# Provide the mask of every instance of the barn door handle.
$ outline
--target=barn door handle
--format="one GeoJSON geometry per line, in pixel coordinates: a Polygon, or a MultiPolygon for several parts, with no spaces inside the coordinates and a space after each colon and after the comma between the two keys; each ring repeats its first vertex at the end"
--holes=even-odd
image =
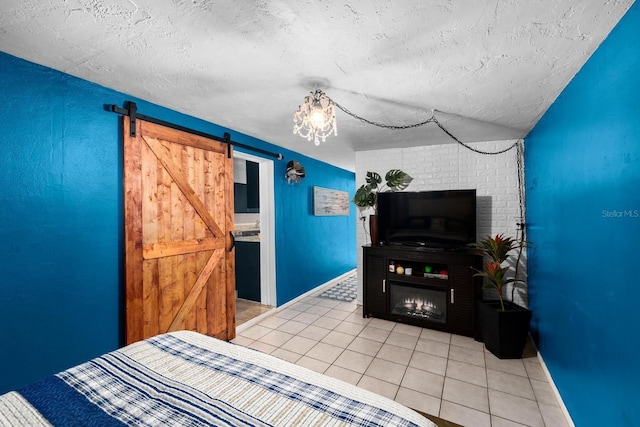
{"type": "Polygon", "coordinates": [[[230,231],[229,230],[229,235],[231,239],[231,245],[228,251],[230,252],[234,249],[235,245],[235,238],[234,234],[230,231]]]}

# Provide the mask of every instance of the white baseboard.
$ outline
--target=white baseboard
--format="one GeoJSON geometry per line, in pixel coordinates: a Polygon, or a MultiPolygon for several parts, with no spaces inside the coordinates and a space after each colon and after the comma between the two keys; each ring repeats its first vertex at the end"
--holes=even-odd
{"type": "Polygon", "coordinates": [[[540,353],[536,348],[537,357],[546,376],[556,398],[559,403],[561,409],[567,422],[570,427],[575,427],[568,410],[565,405],[562,398],[544,361],[540,353]]]}
{"type": "Polygon", "coordinates": [[[253,318],[248,321],[243,323],[240,325],[236,326],[236,335],[241,332],[258,323],[268,317],[276,313],[278,309],[274,308],[258,316],[253,318]]]}
{"type": "Polygon", "coordinates": [[[322,291],[327,288],[331,287],[341,281],[345,278],[355,273],[358,270],[354,269],[337,277],[323,284],[318,286],[278,307],[272,309],[236,327],[236,334],[237,334],[256,324],[277,312],[281,311],[307,297],[322,291]]]}
{"type": "Polygon", "coordinates": [[[355,273],[358,270],[354,269],[337,277],[299,296],[294,299],[289,301],[281,306],[277,307],[277,311],[281,311],[307,297],[320,292],[336,284],[341,281],[345,278],[355,273]]]}

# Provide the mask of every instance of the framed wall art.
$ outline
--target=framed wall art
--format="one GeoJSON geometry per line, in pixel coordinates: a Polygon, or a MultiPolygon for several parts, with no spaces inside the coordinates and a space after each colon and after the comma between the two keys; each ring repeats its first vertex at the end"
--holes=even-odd
{"type": "Polygon", "coordinates": [[[348,192],[313,186],[313,198],[314,216],[348,216],[350,212],[350,202],[348,192]]]}

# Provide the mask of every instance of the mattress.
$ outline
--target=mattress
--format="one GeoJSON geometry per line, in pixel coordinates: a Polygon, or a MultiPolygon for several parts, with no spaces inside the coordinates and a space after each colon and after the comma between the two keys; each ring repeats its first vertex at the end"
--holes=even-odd
{"type": "Polygon", "coordinates": [[[251,349],[189,331],[180,331],[160,335],[124,347],[15,391],[0,396],[0,425],[60,426],[89,425],[110,426],[133,425],[212,426],[436,426],[431,421],[396,402],[352,385],[251,349]]]}

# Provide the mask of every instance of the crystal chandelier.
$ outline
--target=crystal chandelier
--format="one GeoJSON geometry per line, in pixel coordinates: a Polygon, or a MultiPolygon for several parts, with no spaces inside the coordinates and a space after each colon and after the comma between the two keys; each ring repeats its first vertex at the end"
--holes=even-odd
{"type": "Polygon", "coordinates": [[[330,98],[320,90],[315,90],[315,92],[310,92],[309,96],[305,97],[304,102],[294,114],[294,124],[293,133],[298,134],[309,141],[313,140],[315,145],[319,145],[321,139],[323,143],[332,132],[337,136],[337,128],[334,104],[330,98]]]}

